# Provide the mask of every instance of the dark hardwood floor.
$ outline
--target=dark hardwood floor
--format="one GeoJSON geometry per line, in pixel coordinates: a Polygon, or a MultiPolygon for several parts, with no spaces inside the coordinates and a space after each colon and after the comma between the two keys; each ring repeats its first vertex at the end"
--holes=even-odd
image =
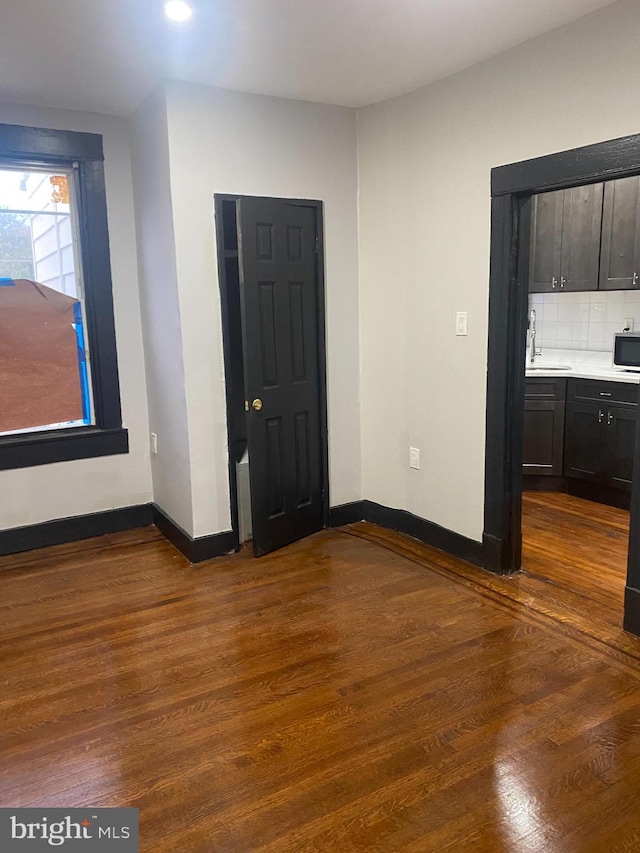
{"type": "Polygon", "coordinates": [[[364,523],[324,532],[259,560],[243,553],[191,567],[152,527],[0,559],[0,806],[138,806],[143,853],[201,853],[243,851],[510,851],[611,853],[640,850],[640,641],[628,636],[617,645],[583,629],[580,617],[560,610],[561,587],[537,580],[547,598],[509,578],[496,578],[403,536],[364,523]]]}

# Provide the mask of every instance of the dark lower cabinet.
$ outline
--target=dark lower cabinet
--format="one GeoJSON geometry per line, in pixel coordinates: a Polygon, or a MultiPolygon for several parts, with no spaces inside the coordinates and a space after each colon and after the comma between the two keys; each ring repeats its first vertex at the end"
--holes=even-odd
{"type": "Polygon", "coordinates": [[[523,470],[525,488],[548,488],[546,476],[551,489],[585,489],[590,493],[583,495],[615,505],[629,499],[621,493],[631,491],[639,385],[587,379],[570,379],[550,377],[527,377],[525,387],[523,470]],[[581,486],[579,482],[595,484],[581,486]]]}
{"type": "Polygon", "coordinates": [[[566,450],[564,464],[564,476],[602,483],[605,477],[607,432],[606,427],[606,410],[597,404],[568,402],[566,408],[566,450]]]}
{"type": "Polygon", "coordinates": [[[609,481],[611,485],[631,492],[637,412],[616,408],[608,411],[608,419],[607,460],[607,466],[609,481]]]}
{"type": "Polygon", "coordinates": [[[563,462],[564,421],[565,405],[564,401],[525,400],[523,456],[523,473],[527,475],[562,475],[563,462]]]}
{"type": "Polygon", "coordinates": [[[525,386],[524,437],[523,444],[523,475],[535,475],[561,476],[563,471],[563,456],[566,379],[558,378],[527,378],[525,386]]]}
{"type": "MultiPolygon", "coordinates": [[[[573,386],[570,382],[570,398],[566,405],[564,472],[565,477],[584,480],[627,491],[631,491],[637,410],[635,404],[614,405],[605,403],[574,401],[573,386]]],[[[619,396],[623,396],[628,386],[620,386],[619,396]]],[[[616,394],[615,385],[611,383],[612,392],[597,392],[616,394]]],[[[594,388],[605,387],[594,383],[594,388]]],[[[637,385],[633,390],[637,396],[637,385]]]]}

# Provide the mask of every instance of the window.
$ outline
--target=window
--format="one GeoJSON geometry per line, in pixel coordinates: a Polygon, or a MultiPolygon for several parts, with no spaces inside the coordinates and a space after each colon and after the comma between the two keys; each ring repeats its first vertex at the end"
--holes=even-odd
{"type": "Polygon", "coordinates": [[[46,170],[15,171],[0,168],[0,384],[4,404],[0,409],[0,436],[93,424],[91,389],[87,364],[88,352],[80,266],[76,261],[78,244],[71,174],[46,170]]]}
{"type": "Polygon", "coordinates": [[[0,469],[128,452],[128,436],[121,424],[120,404],[112,301],[101,136],[0,125],[0,469]]]}

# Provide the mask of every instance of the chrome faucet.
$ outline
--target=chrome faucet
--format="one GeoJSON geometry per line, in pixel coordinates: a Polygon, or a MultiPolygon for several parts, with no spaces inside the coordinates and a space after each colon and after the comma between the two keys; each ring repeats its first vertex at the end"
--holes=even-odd
{"type": "Polygon", "coordinates": [[[532,364],[535,362],[535,358],[542,355],[542,349],[536,349],[536,313],[535,309],[532,309],[529,316],[529,349],[528,360],[532,364]]]}

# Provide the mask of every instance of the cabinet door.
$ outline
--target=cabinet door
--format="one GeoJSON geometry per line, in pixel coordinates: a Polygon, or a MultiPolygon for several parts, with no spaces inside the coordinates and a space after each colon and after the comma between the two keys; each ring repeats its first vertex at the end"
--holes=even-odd
{"type": "Polygon", "coordinates": [[[637,288],[640,275],[640,175],[606,182],[604,194],[601,254],[599,287],[606,290],[633,289],[637,288]]]}
{"type": "Polygon", "coordinates": [[[529,292],[551,292],[559,289],[564,190],[533,195],[531,252],[530,256],[530,275],[529,292]]]}
{"type": "Polygon", "coordinates": [[[605,478],[607,429],[606,422],[606,409],[596,404],[569,402],[566,407],[564,470],[565,476],[596,482],[603,482],[605,478]]]}
{"type": "Polygon", "coordinates": [[[560,289],[566,291],[579,291],[596,290],[598,285],[603,196],[603,183],[598,183],[564,190],[560,275],[560,289]]]}
{"type": "Polygon", "coordinates": [[[631,491],[637,413],[633,410],[613,407],[607,410],[606,446],[607,462],[606,466],[607,484],[627,491],[631,491]]]}
{"type": "Polygon", "coordinates": [[[531,400],[525,399],[523,455],[523,474],[562,476],[563,468],[564,420],[565,401],[541,400],[531,400]]]}

